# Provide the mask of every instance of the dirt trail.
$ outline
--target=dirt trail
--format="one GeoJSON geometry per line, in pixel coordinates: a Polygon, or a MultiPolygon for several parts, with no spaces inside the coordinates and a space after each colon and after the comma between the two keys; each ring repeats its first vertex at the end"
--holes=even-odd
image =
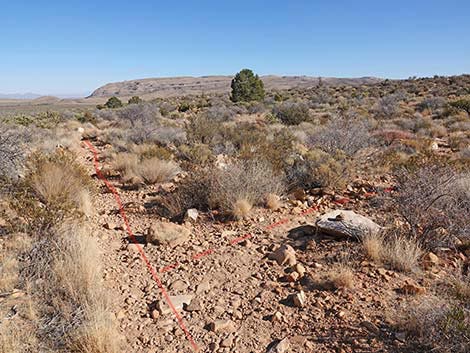
{"type": "MultiPolygon", "coordinates": [[[[276,342],[288,336],[290,343],[289,352],[400,352],[400,347],[391,338],[385,326],[379,335],[360,325],[364,321],[383,320],[385,306],[398,295],[392,290],[400,279],[398,274],[389,274],[386,279],[376,274],[375,269],[358,268],[356,274],[359,284],[353,292],[329,292],[316,287],[315,278],[324,273],[338,254],[351,251],[357,244],[327,240],[319,242],[311,237],[290,238],[288,230],[308,224],[313,224],[319,213],[313,209],[288,208],[279,213],[258,209],[250,220],[223,224],[212,220],[209,215],[201,214],[193,225],[190,240],[174,248],[146,245],[143,240],[143,233],[157,217],[146,212],[143,206],[156,190],[151,188],[136,191],[122,190],[118,181],[109,179],[110,183],[117,189],[125,209],[128,221],[150,264],[158,271],[157,275],[170,296],[187,295],[192,296],[191,304],[180,311],[181,318],[201,352],[265,352],[276,342]],[[285,281],[286,269],[267,259],[267,255],[281,243],[289,243],[296,249],[297,260],[306,267],[307,273],[302,280],[294,283],[285,281]],[[294,307],[288,298],[301,290],[308,294],[305,307],[294,307]],[[214,332],[213,323],[221,324],[223,319],[227,325],[214,332]],[[280,312],[281,320],[273,320],[273,314],[280,312]]],[[[94,201],[97,213],[90,220],[94,234],[101,240],[106,283],[113,296],[122,335],[126,337],[127,345],[125,352],[193,352],[194,348],[175,318],[174,313],[163,314],[157,309],[164,300],[161,290],[150,273],[139,252],[129,238],[115,197],[97,177],[96,184],[99,190],[94,201]]],[[[91,175],[95,175],[92,153],[84,146],[79,156],[91,175]]],[[[103,153],[103,148],[97,145],[98,154],[103,153]]]]}

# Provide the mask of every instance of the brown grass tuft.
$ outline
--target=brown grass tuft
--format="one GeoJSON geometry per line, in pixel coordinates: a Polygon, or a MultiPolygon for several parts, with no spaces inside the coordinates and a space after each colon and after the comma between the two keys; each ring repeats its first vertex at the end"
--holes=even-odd
{"type": "Polygon", "coordinates": [[[332,272],[331,271],[330,278],[329,276],[331,282],[336,289],[350,289],[354,287],[354,279],[355,279],[353,271],[348,267],[342,265],[337,268],[337,269],[332,272]]]}
{"type": "Polygon", "coordinates": [[[281,201],[279,196],[271,193],[269,193],[266,197],[266,206],[270,209],[274,211],[280,209],[282,205],[281,201]]]}
{"type": "Polygon", "coordinates": [[[240,200],[236,200],[232,207],[232,214],[238,219],[242,219],[248,216],[253,206],[252,205],[248,200],[244,199],[238,199],[240,200]]]}

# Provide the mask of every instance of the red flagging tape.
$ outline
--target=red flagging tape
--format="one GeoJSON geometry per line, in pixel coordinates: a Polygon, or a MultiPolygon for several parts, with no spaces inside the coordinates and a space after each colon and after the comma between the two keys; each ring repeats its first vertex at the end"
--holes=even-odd
{"type": "Polygon", "coordinates": [[[144,262],[152,277],[155,281],[167,303],[175,316],[179,325],[184,332],[194,351],[198,352],[199,348],[186,327],[180,315],[174,306],[167,292],[158,276],[156,271],[148,259],[139,243],[137,241],[128,221],[121,199],[118,192],[102,173],[99,164],[98,153],[94,146],[88,140],[84,140],[85,145],[88,147],[93,154],[95,171],[98,178],[102,180],[106,186],[113,195],[119,208],[119,212],[123,220],[127,232],[131,240],[136,246],[144,262]]]}

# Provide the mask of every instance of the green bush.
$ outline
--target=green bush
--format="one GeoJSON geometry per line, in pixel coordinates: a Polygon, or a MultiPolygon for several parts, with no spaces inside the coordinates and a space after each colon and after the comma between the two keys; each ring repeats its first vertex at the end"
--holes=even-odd
{"type": "Polygon", "coordinates": [[[465,111],[470,117],[470,99],[459,99],[459,100],[451,102],[450,105],[453,108],[458,110],[465,111]]]}
{"type": "Polygon", "coordinates": [[[123,105],[120,99],[114,96],[110,98],[109,98],[107,102],[105,103],[105,107],[111,109],[119,108],[123,106],[123,105]]]}
{"type": "Polygon", "coordinates": [[[250,70],[248,69],[244,69],[237,73],[231,84],[232,91],[230,99],[234,102],[242,102],[259,101],[263,100],[265,96],[264,85],[261,79],[250,70]]]}
{"type": "Polygon", "coordinates": [[[143,102],[143,101],[140,97],[136,96],[134,96],[129,99],[128,104],[138,104],[143,102]]]}

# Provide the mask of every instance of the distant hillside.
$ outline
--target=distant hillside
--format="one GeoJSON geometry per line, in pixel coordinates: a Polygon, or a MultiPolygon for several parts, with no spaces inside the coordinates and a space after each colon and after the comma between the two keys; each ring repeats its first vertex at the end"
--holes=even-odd
{"type": "Polygon", "coordinates": [[[27,100],[34,99],[41,97],[41,95],[32,93],[20,93],[8,94],[4,94],[0,93],[0,99],[23,99],[27,100]]]}
{"type": "MultiPolygon", "coordinates": [[[[95,90],[89,97],[108,97],[113,96],[128,97],[136,95],[149,98],[154,97],[166,97],[208,93],[222,93],[229,92],[232,76],[204,76],[202,77],[187,77],[153,78],[141,79],[111,83],[105,85],[95,90]]],[[[276,76],[270,75],[261,77],[267,89],[287,89],[296,87],[303,88],[311,87],[317,85],[319,81],[319,77],[301,76],[276,76]]],[[[361,78],[321,78],[323,83],[329,85],[358,85],[376,83],[381,81],[381,79],[372,77],[363,77],[361,78]]]]}

